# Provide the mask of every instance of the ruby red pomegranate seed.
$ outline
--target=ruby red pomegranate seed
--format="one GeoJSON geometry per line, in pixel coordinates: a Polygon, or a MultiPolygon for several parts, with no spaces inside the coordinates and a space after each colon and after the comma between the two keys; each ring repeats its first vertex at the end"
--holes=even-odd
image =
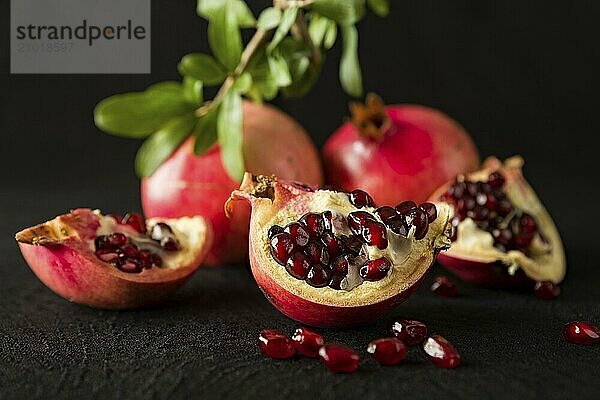
{"type": "Polygon", "coordinates": [[[122,218],[121,224],[130,226],[138,232],[141,233],[146,233],[146,228],[145,221],[142,215],[135,213],[128,213],[122,218]]]}
{"type": "Polygon", "coordinates": [[[563,329],[563,333],[566,340],[573,343],[587,345],[591,345],[600,344],[600,329],[596,326],[587,322],[581,321],[574,321],[566,324],[563,329]]]}
{"type": "Polygon", "coordinates": [[[385,223],[383,224],[387,224],[390,220],[398,215],[395,209],[389,206],[383,206],[374,211],[374,213],[385,223]]]}
{"type": "Polygon", "coordinates": [[[331,264],[331,270],[334,275],[340,275],[344,276],[346,275],[348,271],[349,265],[348,257],[346,256],[338,256],[331,264]]]}
{"type": "Polygon", "coordinates": [[[360,362],[360,358],[356,352],[349,347],[339,344],[326,344],[319,349],[319,355],[326,368],[335,373],[352,373],[356,371],[360,362]]]}
{"type": "Polygon", "coordinates": [[[487,182],[492,188],[496,189],[500,188],[504,185],[505,181],[503,174],[498,171],[495,171],[490,174],[488,178],[488,182],[487,182]]]}
{"type": "Polygon", "coordinates": [[[401,319],[394,322],[391,329],[393,334],[399,339],[403,341],[406,345],[410,346],[422,343],[426,338],[428,333],[428,329],[426,325],[420,321],[401,319]]]}
{"type": "Polygon", "coordinates": [[[325,266],[321,265],[313,265],[309,271],[306,278],[306,282],[310,285],[318,288],[327,286],[329,284],[331,276],[329,270],[325,266]]]}
{"type": "Polygon", "coordinates": [[[324,227],[325,232],[330,232],[333,228],[333,215],[331,211],[327,210],[322,213],[322,215],[324,227]]]}
{"type": "Polygon", "coordinates": [[[446,277],[442,276],[439,276],[435,278],[434,282],[431,286],[431,291],[435,294],[439,296],[446,297],[455,297],[458,293],[458,289],[457,285],[446,277]]]}
{"type": "Polygon", "coordinates": [[[291,223],[285,227],[284,232],[288,233],[296,245],[303,247],[307,245],[309,240],[309,235],[305,228],[299,223],[295,222],[291,223]]]}
{"type": "Polygon", "coordinates": [[[268,238],[271,239],[273,238],[276,234],[284,232],[284,228],[281,228],[283,227],[277,225],[273,225],[273,226],[269,228],[268,233],[268,238]]]}
{"type": "Polygon", "coordinates": [[[541,282],[536,282],[534,289],[534,294],[539,298],[545,300],[549,300],[554,299],[560,295],[560,287],[549,281],[543,281],[541,282]]]}
{"type": "Polygon", "coordinates": [[[428,337],[424,342],[422,348],[429,359],[435,364],[443,368],[455,368],[459,366],[461,361],[461,356],[452,344],[440,335],[435,335],[435,334],[428,337]]]}
{"type": "Polygon", "coordinates": [[[322,215],[314,213],[309,213],[301,217],[300,222],[306,226],[306,230],[311,238],[319,238],[324,231],[325,226],[322,215]]]}
{"type": "Polygon", "coordinates": [[[372,355],[372,357],[382,365],[388,366],[391,365],[395,365],[401,362],[405,358],[407,351],[405,344],[399,339],[394,337],[395,338],[382,338],[371,341],[367,347],[367,352],[372,355]]]}
{"type": "Polygon", "coordinates": [[[344,250],[342,242],[332,233],[327,231],[322,234],[321,240],[325,245],[329,254],[330,259],[333,259],[342,254],[344,250]]]}
{"type": "Polygon", "coordinates": [[[113,250],[111,249],[99,249],[101,250],[96,250],[95,255],[100,259],[103,261],[110,263],[116,263],[120,255],[113,250]]]}
{"type": "Polygon", "coordinates": [[[301,355],[305,357],[312,358],[317,358],[319,355],[319,350],[324,344],[324,340],[323,336],[312,330],[305,327],[301,327],[297,328],[292,336],[292,340],[297,352],[301,355]]]}
{"type": "Polygon", "coordinates": [[[330,260],[328,252],[324,244],[316,241],[312,241],[306,246],[305,253],[307,256],[309,261],[313,264],[319,264],[328,265],[330,260]]]}
{"type": "Polygon", "coordinates": [[[293,341],[279,330],[271,329],[266,329],[261,331],[258,342],[261,350],[264,354],[272,358],[279,359],[287,359],[293,357],[296,351],[293,341]]]}
{"type": "Polygon", "coordinates": [[[376,222],[374,217],[370,213],[363,211],[354,211],[349,214],[347,218],[348,224],[352,232],[356,235],[360,235],[364,226],[368,222],[376,222]]]}
{"type": "Polygon", "coordinates": [[[352,191],[349,195],[350,202],[357,208],[370,207],[374,206],[373,200],[369,194],[361,190],[356,189],[352,191]]]}
{"type": "Polygon", "coordinates": [[[310,263],[305,255],[299,252],[296,252],[287,260],[286,265],[286,269],[288,273],[292,276],[297,279],[304,280],[307,276],[310,269],[310,263]]]}
{"type": "Polygon", "coordinates": [[[404,215],[405,214],[410,210],[417,207],[416,203],[413,201],[408,200],[403,202],[402,202],[397,205],[395,207],[397,211],[398,212],[404,215]]]}
{"type": "Polygon", "coordinates": [[[432,203],[428,202],[426,202],[421,204],[420,203],[419,208],[426,212],[428,222],[429,224],[433,222],[437,217],[437,210],[436,206],[432,203]]]}
{"type": "Polygon", "coordinates": [[[289,234],[284,232],[275,235],[271,240],[270,244],[271,253],[274,259],[281,265],[285,265],[287,260],[294,251],[294,243],[289,234]]]}
{"type": "Polygon", "coordinates": [[[384,257],[377,259],[373,260],[369,260],[366,264],[361,267],[359,271],[359,275],[366,281],[377,281],[383,279],[387,274],[391,267],[391,263],[384,257]]]}
{"type": "Polygon", "coordinates": [[[428,218],[426,213],[424,210],[415,207],[415,208],[409,210],[404,214],[405,216],[406,225],[411,225],[415,227],[415,231],[414,235],[415,239],[419,240],[424,238],[428,230],[428,218]]]}
{"type": "Polygon", "coordinates": [[[367,221],[364,226],[362,231],[362,235],[365,242],[366,243],[371,246],[376,246],[378,249],[383,250],[388,247],[388,242],[386,234],[386,227],[382,223],[371,221],[367,221]]]}

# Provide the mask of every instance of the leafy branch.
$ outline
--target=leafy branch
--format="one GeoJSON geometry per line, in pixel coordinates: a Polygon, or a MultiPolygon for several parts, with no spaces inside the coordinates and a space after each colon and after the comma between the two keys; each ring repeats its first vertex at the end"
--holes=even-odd
{"type": "Polygon", "coordinates": [[[107,133],[128,138],[146,139],[138,151],[135,162],[137,174],[142,177],[149,176],[172,154],[187,137],[194,135],[194,154],[201,155],[219,141],[223,164],[231,178],[240,180],[244,171],[242,147],[242,98],[246,97],[256,102],[271,101],[281,90],[285,96],[300,96],[308,92],[318,78],[324,58],[324,53],[334,45],[340,30],[343,44],[339,70],[340,83],[347,94],[356,97],[361,96],[363,91],[360,65],[358,58],[358,34],[355,24],[364,16],[366,5],[378,16],[386,16],[389,11],[389,0],[274,0],[272,7],[264,9],[257,20],[243,0],[198,0],[197,13],[208,20],[208,40],[212,54],[193,53],[184,56],[177,66],[183,80],[161,82],[148,87],[145,91],[114,95],[99,102],[94,111],[95,124],[107,133]],[[213,100],[204,100],[203,87],[221,85],[213,100]],[[244,48],[242,41],[241,29],[257,29],[244,48]]]}

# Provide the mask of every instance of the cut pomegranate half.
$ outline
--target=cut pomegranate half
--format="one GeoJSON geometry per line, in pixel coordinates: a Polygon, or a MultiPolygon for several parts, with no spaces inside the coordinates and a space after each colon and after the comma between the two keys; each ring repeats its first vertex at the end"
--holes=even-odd
{"type": "Polygon", "coordinates": [[[361,324],[374,320],[384,312],[391,310],[411,294],[430,267],[438,251],[449,247],[451,231],[451,207],[444,204],[437,206],[436,217],[432,223],[427,220],[432,210],[425,211],[416,206],[402,212],[392,209],[383,220],[373,207],[362,202],[353,205],[354,196],[329,190],[318,190],[270,177],[247,174],[239,190],[233,193],[225,208],[231,210],[233,200],[248,200],[252,206],[250,234],[250,261],[255,280],[273,305],[289,317],[305,324],[322,327],[337,327],[361,324]],[[420,213],[424,218],[413,218],[420,213]]]}
{"type": "Polygon", "coordinates": [[[491,157],[486,160],[481,170],[461,177],[439,188],[431,197],[436,201],[442,201],[453,206],[455,213],[452,223],[455,228],[451,250],[438,255],[438,261],[466,281],[493,287],[533,286],[532,281],[558,284],[564,279],[566,268],[564,250],[560,236],[552,219],[522,174],[523,158],[516,156],[508,159],[503,163],[496,158],[491,157]]]}
{"type": "Polygon", "coordinates": [[[23,256],[32,270],[44,284],[61,296],[73,302],[99,308],[112,309],[131,309],[160,303],[186,281],[199,266],[206,254],[212,240],[212,233],[202,217],[187,217],[176,219],[149,219],[145,221],[139,214],[128,214],[127,218],[104,216],[98,210],[77,209],[46,222],[23,230],[15,235],[23,256]]]}

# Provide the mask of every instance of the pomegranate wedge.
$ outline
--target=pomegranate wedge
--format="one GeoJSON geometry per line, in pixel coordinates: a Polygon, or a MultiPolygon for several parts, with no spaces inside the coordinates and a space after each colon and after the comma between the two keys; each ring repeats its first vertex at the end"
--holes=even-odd
{"type": "Polygon", "coordinates": [[[71,212],[39,225],[28,228],[16,234],[16,239],[23,255],[32,270],[46,286],[69,301],[94,307],[109,309],[131,309],[160,303],[186,281],[199,266],[208,251],[212,238],[212,233],[203,219],[199,217],[172,219],[151,219],[144,221],[139,214],[129,214],[122,218],[118,216],[103,216],[98,210],[76,209],[71,212]]]}
{"type": "Polygon", "coordinates": [[[246,174],[239,190],[233,192],[225,208],[230,212],[235,201],[242,199],[250,202],[252,206],[250,234],[250,263],[255,280],[273,305],[290,318],[309,325],[325,327],[339,327],[366,323],[398,305],[412,293],[433,262],[437,253],[449,246],[451,230],[450,220],[452,208],[444,204],[438,206],[432,221],[427,218],[434,213],[430,205],[408,207],[399,211],[395,209],[375,209],[364,192],[351,194],[319,189],[270,177],[246,174]]]}

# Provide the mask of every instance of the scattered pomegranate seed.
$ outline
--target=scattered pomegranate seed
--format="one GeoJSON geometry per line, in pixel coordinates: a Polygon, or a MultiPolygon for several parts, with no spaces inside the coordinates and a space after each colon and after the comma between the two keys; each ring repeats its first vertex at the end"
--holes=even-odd
{"type": "Polygon", "coordinates": [[[349,195],[350,202],[357,208],[370,207],[374,206],[373,200],[369,194],[361,190],[356,189],[352,191],[349,195]]]}
{"type": "Polygon", "coordinates": [[[422,343],[427,336],[428,330],[427,326],[422,322],[413,320],[399,319],[393,323],[391,330],[394,335],[405,343],[405,344],[410,346],[422,343]]]}
{"type": "Polygon", "coordinates": [[[261,331],[258,342],[261,350],[264,354],[272,358],[279,359],[288,359],[295,355],[296,350],[293,341],[279,330],[273,329],[266,329],[261,331]]]}
{"type": "Polygon", "coordinates": [[[407,351],[405,344],[399,338],[380,338],[369,343],[367,347],[367,352],[372,355],[374,359],[382,365],[394,365],[399,363],[405,358],[407,351]]]}
{"type": "Polygon", "coordinates": [[[453,345],[443,337],[440,335],[430,335],[424,342],[422,348],[429,359],[435,364],[443,368],[455,368],[459,366],[461,361],[460,355],[453,345]]]}
{"type": "Polygon", "coordinates": [[[377,259],[373,260],[369,260],[366,264],[361,267],[359,271],[359,275],[366,281],[377,281],[383,279],[387,274],[391,267],[391,263],[384,257],[377,259]]]}
{"type": "Polygon", "coordinates": [[[130,226],[138,232],[141,233],[146,233],[146,226],[144,218],[141,214],[135,213],[128,213],[122,218],[121,224],[130,226]]]}
{"type": "Polygon", "coordinates": [[[319,355],[324,365],[331,371],[337,373],[351,373],[356,371],[360,362],[360,358],[356,352],[350,348],[340,344],[326,344],[319,349],[319,355]]]}
{"type": "Polygon", "coordinates": [[[316,332],[308,328],[304,327],[301,327],[296,329],[296,330],[292,336],[293,341],[296,349],[299,354],[305,357],[313,358],[317,358],[319,355],[319,350],[324,344],[324,340],[322,336],[316,332]]]}
{"type": "Polygon", "coordinates": [[[536,282],[534,288],[534,292],[537,297],[544,300],[549,300],[554,299],[560,295],[560,287],[549,281],[543,281],[541,282],[536,282]]]}
{"type": "Polygon", "coordinates": [[[566,324],[563,329],[563,333],[566,340],[570,342],[578,344],[589,345],[600,344],[600,329],[596,326],[584,321],[574,321],[566,324]]]}
{"type": "Polygon", "coordinates": [[[437,276],[434,281],[434,282],[431,286],[431,291],[435,294],[439,296],[446,297],[455,297],[458,293],[458,288],[456,284],[444,276],[437,276]]]}

